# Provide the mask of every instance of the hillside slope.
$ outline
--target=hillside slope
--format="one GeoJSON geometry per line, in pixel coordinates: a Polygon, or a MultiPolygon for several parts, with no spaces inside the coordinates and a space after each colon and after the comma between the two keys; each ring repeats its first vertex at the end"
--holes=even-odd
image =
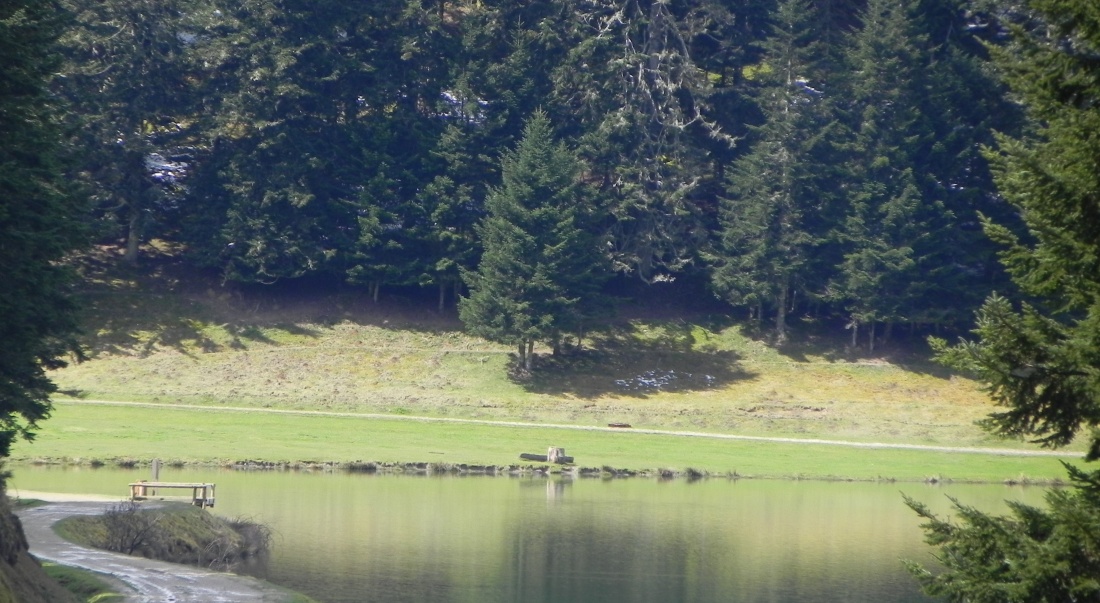
{"type": "Polygon", "coordinates": [[[136,269],[122,268],[109,257],[83,265],[87,361],[49,374],[62,390],[36,441],[17,445],[12,458],[24,462],[131,465],[156,458],[187,464],[250,461],[312,464],[316,461],[509,465],[520,452],[542,452],[548,445],[565,446],[588,464],[632,469],[693,468],[758,476],[807,476],[882,479],[1048,480],[1065,474],[1055,458],[962,455],[927,451],[929,447],[1037,450],[1034,444],[993,437],[974,424],[996,409],[978,384],[930,362],[920,333],[898,333],[872,355],[850,348],[842,326],[799,317],[789,343],[778,348],[700,289],[685,301],[682,291],[658,285],[645,289],[644,304],[621,305],[619,314],[556,355],[540,348],[533,372],[516,371],[512,350],[468,335],[450,308],[441,312],[415,290],[386,289],[376,303],[367,292],[338,282],[292,281],[266,286],[237,287],[151,250],[136,269]],[[872,453],[830,446],[772,443],[786,439],[878,444],[872,453]],[[659,432],[688,432],[712,437],[655,436],[659,432]]]}
{"type": "Polygon", "coordinates": [[[511,349],[467,335],[452,308],[439,313],[432,300],[416,298],[416,291],[387,290],[376,304],[365,291],[335,283],[305,282],[246,287],[223,284],[216,276],[190,270],[172,256],[151,250],[138,269],[127,271],[108,258],[84,264],[85,344],[91,360],[50,373],[65,395],[91,399],[545,422],[591,425],[625,423],[639,428],[682,429],[751,435],[810,437],[956,446],[1017,446],[990,437],[973,424],[994,409],[979,386],[928,361],[919,336],[879,348],[873,357],[847,347],[844,330],[800,320],[791,343],[778,350],[733,317],[731,308],[700,300],[675,298],[677,291],[652,286],[646,305],[622,306],[618,318],[593,330],[557,357],[538,347],[535,368],[530,374],[514,373],[511,349]]]}

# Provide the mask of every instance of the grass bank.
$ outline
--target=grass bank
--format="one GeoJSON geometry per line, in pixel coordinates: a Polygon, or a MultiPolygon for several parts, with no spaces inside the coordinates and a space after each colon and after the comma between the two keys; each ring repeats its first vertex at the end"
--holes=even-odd
{"type": "Polygon", "coordinates": [[[148,509],[136,503],[119,503],[110,507],[104,515],[68,517],[55,524],[54,529],[62,538],[81,545],[170,562],[207,567],[223,571],[230,570],[268,553],[271,534],[267,526],[244,520],[227,520],[188,504],[165,504],[148,509]]]}
{"type": "Polygon", "coordinates": [[[644,433],[633,430],[580,430],[563,427],[528,426],[410,420],[400,417],[281,413],[201,407],[121,406],[59,402],[49,424],[33,445],[20,444],[16,454],[24,461],[128,464],[157,457],[168,463],[204,463],[229,465],[249,459],[304,464],[349,461],[459,463],[505,466],[517,464],[520,452],[544,452],[549,445],[563,446],[579,466],[637,469],[694,469],[711,473],[754,477],[921,481],[928,480],[1045,482],[1065,476],[1057,458],[910,449],[866,448],[818,443],[728,439],[717,437],[644,433]],[[49,451],[49,457],[24,455],[49,451]]]}
{"type": "Polygon", "coordinates": [[[116,603],[125,601],[125,595],[115,591],[111,586],[96,574],[82,569],[49,562],[44,562],[42,566],[46,574],[75,596],[80,601],[84,603],[116,603]]]}
{"type": "Polygon", "coordinates": [[[273,461],[411,461],[511,465],[521,452],[544,452],[548,445],[563,446],[581,465],[639,469],[670,467],[759,476],[921,479],[938,476],[969,480],[1054,479],[1065,474],[1055,459],[730,440],[637,433],[644,429],[698,432],[704,434],[1033,450],[1029,444],[994,439],[974,424],[994,409],[977,384],[925,361],[918,346],[884,345],[874,357],[865,356],[807,321],[799,324],[794,343],[779,349],[766,345],[719,307],[705,306],[673,315],[661,310],[659,284],[649,291],[658,303],[626,309],[562,358],[542,350],[534,375],[509,373],[510,350],[466,335],[451,310],[439,313],[431,302],[391,295],[376,304],[360,291],[333,286],[230,288],[202,274],[185,271],[167,256],[154,256],[132,273],[92,258],[85,264],[86,344],[91,359],[50,374],[64,393],[34,445],[17,444],[15,459],[174,459],[180,462],[273,461]],[[406,416],[534,424],[542,427],[397,420],[406,416]],[[612,423],[633,425],[619,433],[576,431],[545,426],[601,427],[612,423]],[[77,400],[145,402],[157,408],[87,406],[77,400]],[[317,412],[330,415],[251,414],[238,409],[317,412]]]}

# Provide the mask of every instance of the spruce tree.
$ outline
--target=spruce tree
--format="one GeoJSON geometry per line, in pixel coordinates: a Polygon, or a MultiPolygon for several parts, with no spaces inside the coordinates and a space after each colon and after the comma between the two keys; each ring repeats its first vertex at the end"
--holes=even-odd
{"type": "MultiPolygon", "coordinates": [[[[994,54],[1011,89],[1026,106],[1034,124],[1034,135],[1026,138],[999,137],[997,149],[988,152],[1000,194],[1018,210],[1028,229],[1025,237],[987,219],[985,232],[1005,247],[1000,257],[1015,281],[1031,301],[1015,303],[1001,296],[990,297],[978,314],[977,339],[948,347],[944,341],[933,341],[943,362],[976,373],[1003,411],[991,415],[985,426],[1002,435],[1032,438],[1044,446],[1062,446],[1087,432],[1087,462],[1100,459],[1100,195],[1100,108],[1100,15],[1093,0],[1034,0],[1028,3],[1038,20],[1017,27],[1013,43],[994,54]]],[[[951,601],[993,602],[1100,601],[1100,471],[1068,467],[1074,489],[1049,493],[1045,509],[1013,504],[1009,516],[992,516],[958,505],[959,520],[952,522],[933,516],[925,506],[908,502],[926,521],[927,540],[939,548],[944,571],[931,572],[913,563],[911,568],[929,594],[951,601]]]]}
{"type": "Polygon", "coordinates": [[[522,369],[532,369],[534,343],[545,342],[557,349],[566,334],[580,332],[599,307],[599,291],[606,273],[596,238],[586,229],[592,220],[580,176],[580,163],[563,144],[554,142],[549,119],[539,110],[528,121],[521,142],[502,157],[502,186],[491,191],[486,202],[487,215],[477,228],[484,249],[477,271],[465,274],[470,294],[459,302],[460,317],[470,331],[492,341],[516,346],[522,369]]]}
{"type": "Polygon", "coordinates": [[[186,222],[186,237],[200,262],[221,268],[229,279],[264,282],[319,273],[342,276],[368,285],[376,292],[383,282],[402,284],[417,282],[425,263],[419,260],[425,226],[416,196],[439,170],[430,153],[445,127],[438,110],[454,39],[440,23],[436,4],[427,8],[418,0],[382,0],[364,3],[284,0],[252,0],[222,14],[223,22],[209,37],[209,45],[220,50],[221,63],[210,81],[220,88],[207,99],[215,122],[208,134],[214,141],[190,195],[186,222]]]}
{"type": "Polygon", "coordinates": [[[0,202],[0,264],[4,271],[4,285],[0,292],[0,398],[0,458],[6,456],[15,437],[30,437],[38,421],[47,417],[50,409],[49,395],[57,390],[45,371],[65,365],[66,354],[79,351],[73,338],[77,328],[74,304],[68,294],[71,274],[59,262],[82,241],[83,204],[60,186],[62,165],[58,160],[60,133],[56,125],[57,108],[46,90],[47,81],[56,73],[59,58],[55,44],[64,11],[54,2],[38,0],[10,0],[0,4],[0,202]]]}

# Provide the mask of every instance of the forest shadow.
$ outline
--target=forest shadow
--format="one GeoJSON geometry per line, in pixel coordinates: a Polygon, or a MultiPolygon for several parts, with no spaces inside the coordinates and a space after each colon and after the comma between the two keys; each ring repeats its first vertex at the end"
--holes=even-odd
{"type": "Polygon", "coordinates": [[[193,270],[181,274],[178,261],[151,253],[139,267],[128,267],[100,253],[81,258],[79,271],[83,273],[82,287],[77,295],[83,332],[82,342],[88,355],[125,355],[145,357],[159,349],[169,349],[190,357],[200,353],[218,352],[228,348],[245,349],[247,342],[278,345],[266,332],[274,329],[298,336],[319,337],[318,331],[282,319],[261,317],[242,308],[229,312],[224,311],[235,296],[229,292],[216,293],[209,278],[196,278],[193,270]]]}
{"type": "MultiPolygon", "coordinates": [[[[149,251],[137,267],[128,267],[106,252],[89,255],[81,264],[85,346],[88,354],[146,356],[162,348],[189,355],[248,348],[253,344],[278,347],[283,340],[324,337],[324,329],[342,323],[427,335],[465,332],[449,293],[445,311],[438,308],[438,292],[418,287],[388,287],[376,303],[360,288],[333,277],[306,277],[267,284],[229,284],[217,273],[189,266],[177,255],[149,251]]],[[[666,391],[699,391],[752,377],[736,351],[720,350],[723,332],[734,327],[758,345],[769,346],[790,362],[847,362],[891,364],[915,373],[950,379],[959,373],[931,361],[926,332],[900,333],[871,352],[864,345],[853,346],[843,324],[792,316],[790,340],[780,347],[770,340],[766,322],[757,333],[751,323],[732,317],[732,310],[701,294],[673,301],[656,289],[641,302],[623,299],[619,306],[619,318],[586,338],[582,346],[565,347],[561,356],[540,355],[531,374],[514,373],[510,377],[529,391],[586,397],[613,394],[643,397],[666,391]],[[713,345],[706,340],[719,333],[713,345]]],[[[936,334],[951,340],[964,333],[940,331],[936,334]]]]}
{"type": "MultiPolygon", "coordinates": [[[[950,339],[959,335],[954,331],[935,331],[931,329],[915,329],[877,340],[875,349],[871,350],[864,339],[852,345],[850,333],[842,324],[792,321],[791,338],[781,346],[772,345],[780,356],[794,362],[822,362],[877,364],[891,365],[911,373],[947,380],[959,376],[959,372],[936,362],[928,342],[928,337],[933,335],[950,339]]],[[[766,337],[759,334],[753,334],[754,338],[766,342],[766,337]]]]}
{"type": "Polygon", "coordinates": [[[222,320],[200,304],[188,301],[177,296],[148,293],[97,291],[82,295],[84,333],[83,342],[89,355],[127,355],[146,357],[159,349],[169,349],[192,358],[196,354],[246,348],[248,343],[279,345],[266,333],[272,330],[280,330],[296,336],[319,337],[320,332],[294,323],[264,321],[222,320]],[[216,339],[211,337],[211,324],[218,326],[224,334],[216,339]]]}
{"type": "Polygon", "coordinates": [[[723,387],[737,380],[753,378],[756,374],[739,365],[740,355],[731,351],[698,349],[694,341],[692,324],[681,321],[673,324],[665,324],[644,333],[632,325],[616,325],[596,334],[581,348],[566,347],[559,355],[540,355],[535,358],[531,373],[512,371],[511,379],[533,393],[593,398],[610,394],[641,398],[667,392],[700,391],[723,387]]]}

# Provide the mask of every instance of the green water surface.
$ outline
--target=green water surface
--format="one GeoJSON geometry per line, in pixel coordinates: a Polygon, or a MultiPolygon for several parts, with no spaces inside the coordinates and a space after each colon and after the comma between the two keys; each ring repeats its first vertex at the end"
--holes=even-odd
{"type": "MultiPolygon", "coordinates": [[[[904,558],[932,564],[931,551],[923,542],[918,519],[902,502],[902,492],[943,513],[950,513],[949,495],[985,510],[1003,512],[1006,498],[1041,505],[1044,489],[1033,487],[743,480],[576,479],[517,477],[437,477],[306,472],[247,472],[213,469],[162,469],[164,481],[208,481],[217,483],[216,514],[248,517],[269,524],[275,531],[273,558],[257,572],[271,581],[326,602],[582,603],[587,602],[759,602],[763,603],[928,602],[901,565],[904,558]]],[[[14,466],[9,490],[126,494],[128,482],[149,477],[148,470],[57,468],[14,466]]]]}

